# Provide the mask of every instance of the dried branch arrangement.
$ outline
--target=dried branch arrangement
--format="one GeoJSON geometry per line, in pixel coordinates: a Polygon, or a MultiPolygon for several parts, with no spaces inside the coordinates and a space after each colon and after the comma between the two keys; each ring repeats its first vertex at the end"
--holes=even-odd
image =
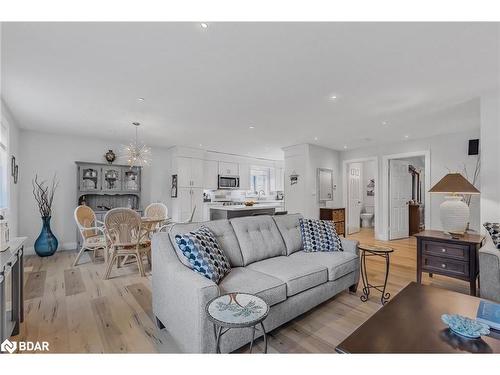
{"type": "MultiPolygon", "coordinates": [[[[481,164],[480,166],[480,157],[478,154],[472,178],[470,180],[465,163],[463,169],[465,177],[472,185],[476,186],[476,184],[479,178],[481,164]]],[[[467,205],[470,206],[472,195],[468,194],[464,194],[464,200],[467,205]]]]}
{"type": "Polygon", "coordinates": [[[51,216],[51,212],[54,195],[58,185],[58,182],[55,174],[49,184],[46,180],[38,181],[38,177],[36,174],[35,177],[32,181],[33,190],[33,194],[38,206],[40,213],[42,217],[46,217],[51,216]]]}

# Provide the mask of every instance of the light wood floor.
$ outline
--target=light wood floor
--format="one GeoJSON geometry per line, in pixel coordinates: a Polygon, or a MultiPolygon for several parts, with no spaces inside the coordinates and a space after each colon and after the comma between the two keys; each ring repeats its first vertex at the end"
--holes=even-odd
{"type": "MultiPolygon", "coordinates": [[[[82,257],[82,264],[74,268],[70,266],[77,252],[62,251],[47,259],[29,255],[25,260],[25,321],[21,327],[21,332],[14,340],[49,341],[51,353],[130,353],[134,352],[151,353],[178,353],[177,345],[165,330],[160,331],[155,327],[151,304],[151,278],[149,272],[145,278],[138,277],[136,265],[128,265],[118,271],[114,268],[112,280],[103,280],[104,265],[101,260],[91,264],[87,256],[82,257]]],[[[355,295],[344,292],[285,325],[271,332],[269,340],[269,351],[283,353],[332,353],[338,344],[381,307],[379,299],[374,294],[366,304],[359,300],[361,286],[355,295]]],[[[412,238],[388,242],[374,241],[372,230],[365,229],[349,237],[367,244],[387,245],[394,248],[387,290],[394,296],[410,282],[416,280],[416,240],[412,238]]],[[[431,278],[423,276],[424,283],[461,292],[468,293],[468,283],[439,276],[431,278]]],[[[368,259],[369,281],[383,282],[384,264],[375,257],[368,259]]],[[[261,347],[263,341],[259,341],[257,348],[261,347]]],[[[240,352],[248,350],[244,347],[240,352]]]]}

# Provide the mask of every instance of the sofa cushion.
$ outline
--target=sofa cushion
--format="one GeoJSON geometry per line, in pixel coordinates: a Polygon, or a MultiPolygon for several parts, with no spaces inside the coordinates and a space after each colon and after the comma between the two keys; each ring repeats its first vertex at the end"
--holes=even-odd
{"type": "Polygon", "coordinates": [[[300,218],[299,221],[302,239],[304,246],[304,251],[308,252],[327,251],[325,252],[334,251],[343,251],[342,247],[342,243],[335,229],[333,222],[328,220],[306,219],[300,218]]]}
{"type": "Polygon", "coordinates": [[[286,300],[286,286],[283,281],[269,275],[265,274],[243,267],[232,268],[230,273],[223,278],[223,280],[218,284],[222,294],[234,292],[242,292],[256,295],[262,298],[271,306],[286,300]]]}
{"type": "Polygon", "coordinates": [[[206,226],[202,226],[198,229],[184,234],[177,234],[175,237],[177,247],[188,260],[191,268],[203,276],[211,280],[217,284],[225,275],[231,271],[231,268],[228,260],[215,237],[210,230],[206,226]]]}
{"type": "Polygon", "coordinates": [[[303,249],[303,243],[301,234],[300,229],[299,219],[303,216],[300,214],[290,214],[288,215],[281,215],[273,216],[273,220],[274,220],[283,238],[284,242],[286,246],[287,255],[290,255],[295,252],[299,251],[303,249]]]}
{"type": "Polygon", "coordinates": [[[233,267],[238,267],[243,266],[243,260],[240,248],[235,234],[233,228],[227,219],[222,220],[217,220],[201,223],[176,224],[171,228],[169,233],[172,244],[175,249],[180,260],[186,266],[190,267],[189,263],[178,248],[176,244],[175,237],[178,234],[183,234],[198,229],[203,225],[209,228],[217,240],[221,248],[229,260],[230,265],[233,267]]]}
{"type": "Polygon", "coordinates": [[[259,216],[251,216],[231,219],[230,222],[237,237],[243,258],[243,265],[246,266],[250,264],[261,260],[286,254],[286,249],[281,235],[273,219],[267,215],[261,215],[259,216]]]}
{"type": "Polygon", "coordinates": [[[357,254],[350,252],[311,252],[299,251],[289,257],[297,259],[300,262],[326,266],[328,273],[328,280],[333,281],[359,269],[359,257],[357,254]]]}
{"type": "Polygon", "coordinates": [[[311,263],[304,263],[301,259],[288,256],[280,256],[259,261],[251,264],[247,268],[272,276],[281,280],[286,283],[287,291],[287,297],[292,296],[306,290],[321,284],[327,282],[328,278],[327,270],[325,266],[311,263]]]}

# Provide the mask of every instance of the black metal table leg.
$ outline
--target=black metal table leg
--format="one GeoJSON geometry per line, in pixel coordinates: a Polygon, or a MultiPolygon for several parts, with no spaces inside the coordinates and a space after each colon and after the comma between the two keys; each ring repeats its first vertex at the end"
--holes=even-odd
{"type": "Polygon", "coordinates": [[[268,346],[267,339],[267,335],[262,321],[260,324],[263,332],[264,342],[264,354],[267,354],[268,346]]]}
{"type": "Polygon", "coordinates": [[[255,332],[256,328],[254,325],[252,328],[252,339],[251,339],[249,352],[252,353],[253,346],[255,337],[255,332]]]}
{"type": "Polygon", "coordinates": [[[360,298],[362,302],[366,302],[368,300],[370,293],[370,289],[375,289],[381,293],[381,298],[380,298],[382,305],[386,304],[390,298],[390,293],[386,292],[388,278],[390,265],[390,254],[394,251],[388,247],[387,249],[381,248],[377,248],[365,249],[360,247],[361,252],[362,250],[360,268],[363,285],[362,294],[360,298]],[[378,256],[384,258],[386,265],[384,281],[383,285],[373,285],[369,283],[367,271],[366,260],[367,256],[378,256]]]}
{"type": "Polygon", "coordinates": [[[216,342],[216,353],[219,354],[221,353],[220,348],[220,339],[222,331],[222,326],[218,326],[220,327],[217,327],[216,342]]]}

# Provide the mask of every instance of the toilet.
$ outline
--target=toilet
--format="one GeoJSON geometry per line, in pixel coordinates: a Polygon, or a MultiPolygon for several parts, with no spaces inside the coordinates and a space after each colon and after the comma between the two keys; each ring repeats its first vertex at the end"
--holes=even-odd
{"type": "Polygon", "coordinates": [[[373,207],[366,207],[365,210],[365,212],[360,214],[361,222],[361,226],[364,228],[369,228],[373,226],[372,222],[373,220],[374,215],[373,211],[373,207]]]}

